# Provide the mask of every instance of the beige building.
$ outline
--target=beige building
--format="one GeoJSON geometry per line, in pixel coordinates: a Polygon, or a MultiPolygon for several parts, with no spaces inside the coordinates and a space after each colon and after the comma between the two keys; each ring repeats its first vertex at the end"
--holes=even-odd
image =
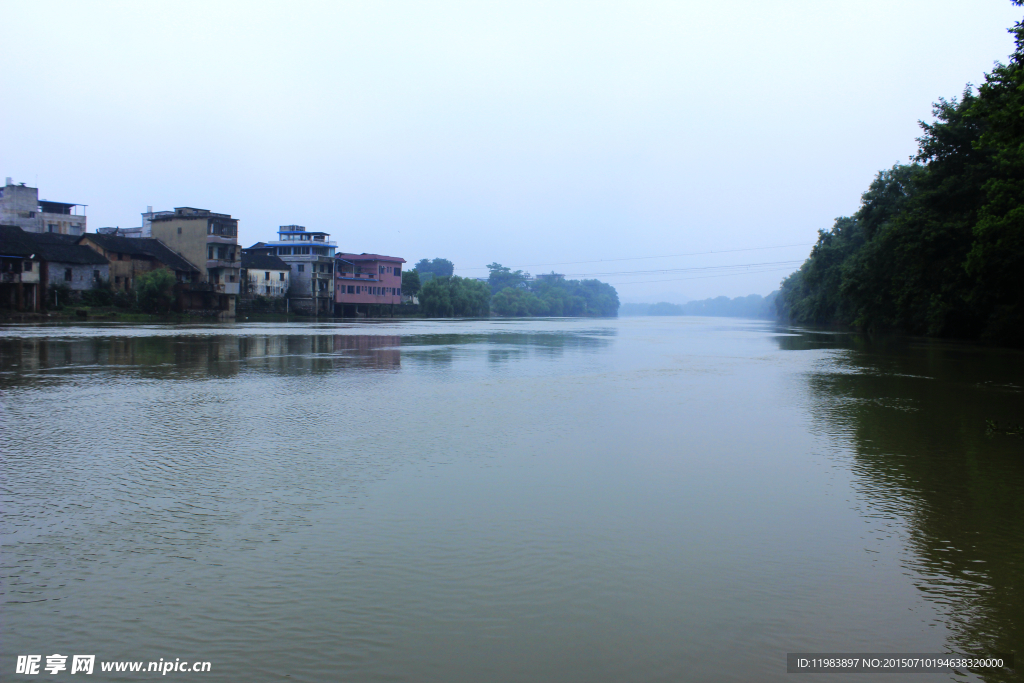
{"type": "Polygon", "coordinates": [[[200,268],[199,281],[200,289],[209,293],[209,309],[220,311],[224,317],[234,317],[241,280],[241,250],[238,244],[238,220],[227,214],[214,213],[208,210],[189,207],[178,207],[172,212],[156,212],[151,215],[151,236],[159,240],[169,248],[200,268]]]}

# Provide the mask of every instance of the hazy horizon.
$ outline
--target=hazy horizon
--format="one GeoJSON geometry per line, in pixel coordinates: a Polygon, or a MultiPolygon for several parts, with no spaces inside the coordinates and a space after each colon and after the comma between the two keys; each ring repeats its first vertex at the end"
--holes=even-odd
{"type": "Polygon", "coordinates": [[[137,226],[144,210],[196,206],[237,216],[242,246],[274,237],[278,225],[297,224],[331,233],[344,251],[385,253],[408,259],[448,257],[461,275],[485,276],[487,263],[601,279],[615,285],[623,302],[672,302],[768,293],[806,257],[819,229],[828,229],[835,217],[852,213],[875,173],[915,153],[919,119],[930,120],[932,101],[956,96],[1013,51],[1009,28],[1022,12],[1006,0],[979,3],[929,2],[880,3],[523,3],[261,4],[1,3],[0,52],[4,60],[1,174],[39,188],[40,198],[88,204],[89,228],[137,226]],[[678,269],[726,266],[743,265],[750,272],[678,269]]]}

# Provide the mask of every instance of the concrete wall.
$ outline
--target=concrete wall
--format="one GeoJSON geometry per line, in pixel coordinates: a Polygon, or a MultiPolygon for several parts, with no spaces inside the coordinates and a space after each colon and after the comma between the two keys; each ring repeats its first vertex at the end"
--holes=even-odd
{"type": "Polygon", "coordinates": [[[38,214],[40,226],[39,232],[55,232],[60,234],[80,236],[86,233],[87,221],[86,216],[62,214],[42,213],[38,214]],[[51,229],[52,226],[57,229],[51,229]]]}
{"type": "Polygon", "coordinates": [[[28,232],[54,232],[60,234],[81,236],[87,230],[87,217],[82,215],[39,213],[38,189],[20,185],[6,185],[0,189],[0,223],[8,225],[16,225],[28,232]]]}
{"type": "Polygon", "coordinates": [[[28,232],[41,232],[42,229],[38,211],[38,189],[19,185],[6,185],[2,190],[2,196],[0,196],[0,223],[8,225],[16,225],[28,232]]]}
{"type": "Polygon", "coordinates": [[[82,291],[91,289],[95,280],[95,271],[99,271],[100,278],[105,280],[110,278],[109,266],[105,264],[71,264],[56,262],[49,262],[47,282],[49,286],[69,285],[74,291],[82,291]],[[67,272],[70,268],[71,274],[71,279],[67,280],[67,272]]]}
{"type": "Polygon", "coordinates": [[[160,220],[152,222],[152,237],[159,239],[167,246],[200,268],[200,282],[209,282],[207,266],[207,233],[208,217],[201,216],[193,218],[187,217],[176,217],[169,220],[160,220]]]}
{"type": "Polygon", "coordinates": [[[289,290],[290,282],[290,271],[270,271],[249,269],[247,273],[249,286],[248,293],[254,296],[281,297],[289,290]],[[268,271],[270,275],[268,280],[266,276],[268,271]]]}

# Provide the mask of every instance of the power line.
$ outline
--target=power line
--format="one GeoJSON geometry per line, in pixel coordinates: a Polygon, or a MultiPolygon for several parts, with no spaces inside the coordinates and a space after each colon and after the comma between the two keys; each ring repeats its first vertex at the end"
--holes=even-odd
{"type": "Polygon", "coordinates": [[[566,274],[566,278],[579,278],[600,276],[639,275],[658,273],[678,273],[696,271],[730,270],[774,266],[779,268],[792,266],[803,263],[803,260],[787,260],[789,261],[766,262],[743,264],[678,268],[629,271],[601,272],[588,273],[566,274]]]}
{"type": "MultiPolygon", "coordinates": [[[[570,262],[556,262],[541,264],[532,264],[513,266],[509,268],[516,269],[534,267],[542,267],[560,265],[571,265],[639,260],[692,256],[766,250],[796,247],[811,247],[813,243],[770,246],[764,247],[735,249],[700,252],[658,255],[654,256],[633,257],[570,262]]],[[[486,267],[478,267],[474,268],[457,268],[461,271],[474,270],[486,270],[486,267]]]]}
{"type": "Polygon", "coordinates": [[[760,274],[772,272],[784,272],[790,270],[787,268],[773,268],[771,269],[759,270],[740,273],[729,273],[710,275],[706,275],[682,278],[676,278],[656,280],[638,281],[614,283],[616,287],[633,284],[668,282],[697,279],[704,279],[718,277],[724,277],[748,274],[760,274]]]}

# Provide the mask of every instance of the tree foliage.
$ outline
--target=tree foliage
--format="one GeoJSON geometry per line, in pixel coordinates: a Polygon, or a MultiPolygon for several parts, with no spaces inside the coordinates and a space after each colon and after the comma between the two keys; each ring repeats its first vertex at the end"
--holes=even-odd
{"type": "Polygon", "coordinates": [[[414,270],[418,273],[421,283],[425,283],[430,279],[434,277],[451,277],[454,273],[454,265],[452,261],[441,258],[434,258],[432,261],[425,258],[416,263],[414,270]]]}
{"type": "Polygon", "coordinates": [[[939,100],[933,107],[934,121],[921,124],[918,153],[911,162],[880,172],[864,194],[858,211],[853,216],[838,218],[830,231],[822,230],[807,262],[784,281],[777,303],[781,314],[797,322],[853,325],[868,329],[893,329],[936,336],[985,337],[1007,343],[1024,344],[1024,280],[1020,276],[1024,263],[1024,22],[1013,27],[1017,48],[1007,64],[997,66],[977,91],[969,86],[960,98],[939,100]]]}
{"type": "Polygon", "coordinates": [[[165,268],[159,268],[146,273],[137,279],[137,286],[139,305],[144,312],[151,313],[169,313],[174,305],[175,299],[174,289],[175,275],[165,268]]]}
{"type": "Polygon", "coordinates": [[[493,295],[509,287],[526,287],[526,283],[530,278],[530,274],[521,270],[513,271],[509,268],[495,262],[487,266],[489,273],[488,281],[493,295]]]}
{"type": "Polygon", "coordinates": [[[493,263],[488,266],[491,273],[489,280],[492,290],[497,284],[508,283],[495,294],[492,300],[492,309],[496,314],[504,316],[614,316],[618,314],[619,302],[617,292],[611,285],[595,280],[568,280],[555,276],[528,280],[529,275],[493,263]]]}
{"type": "Polygon", "coordinates": [[[402,279],[401,289],[403,295],[416,296],[420,290],[421,286],[420,274],[415,270],[404,270],[401,275],[402,279]]]}
{"type": "Polygon", "coordinates": [[[421,311],[428,317],[480,317],[489,315],[490,293],[488,286],[484,282],[452,275],[432,278],[422,286],[419,296],[421,311]]]}
{"type": "Polygon", "coordinates": [[[82,292],[81,299],[84,304],[92,306],[108,306],[112,305],[114,296],[113,284],[107,279],[94,280],[92,287],[88,290],[82,292]]]}

